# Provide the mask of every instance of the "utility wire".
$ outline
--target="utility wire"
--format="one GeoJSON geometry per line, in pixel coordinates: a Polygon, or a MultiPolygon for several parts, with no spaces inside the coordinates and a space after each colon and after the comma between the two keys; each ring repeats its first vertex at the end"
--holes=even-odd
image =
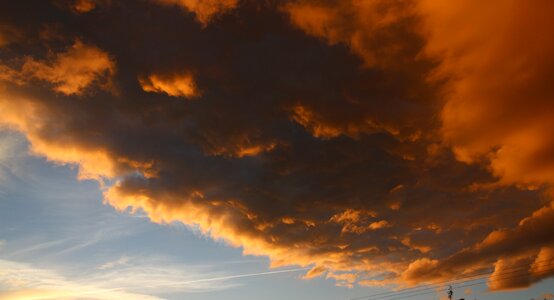
{"type": "MultiPolygon", "coordinates": [[[[445,288],[439,290],[434,290],[422,293],[416,293],[420,291],[415,291],[411,292],[411,294],[399,297],[392,295],[380,297],[374,299],[385,299],[392,300],[408,298],[435,293],[445,292],[449,289],[445,288]]],[[[492,282],[497,282],[500,280],[511,279],[528,276],[528,274],[518,274],[520,275],[504,276],[489,281],[492,282]]],[[[453,289],[457,289],[484,284],[485,284],[490,280],[485,280],[478,282],[469,284],[465,284],[457,286],[452,286],[453,289]]],[[[554,271],[554,268],[550,268],[550,269],[539,271],[534,274],[541,274],[547,272],[554,271]]],[[[469,282],[475,280],[469,280],[464,282],[459,282],[462,283],[469,282]]],[[[501,275],[507,275],[505,274],[498,274],[501,275]]],[[[432,288],[427,288],[430,289],[432,288]]],[[[422,291],[424,290],[419,290],[422,291]]]]}
{"type": "MultiPolygon", "coordinates": [[[[488,271],[466,276],[462,276],[455,279],[434,283],[430,284],[426,284],[415,287],[410,288],[406,288],[395,291],[384,292],[371,295],[352,298],[349,300],[359,300],[363,299],[367,300],[382,299],[378,296],[385,296],[393,294],[397,295],[401,294],[405,294],[411,292],[417,292],[427,290],[431,288],[437,288],[435,287],[447,284],[458,284],[461,279],[475,278],[471,280],[466,280],[468,281],[472,281],[480,279],[480,277],[485,277],[495,272],[493,271],[488,271]]],[[[528,269],[522,269],[522,267],[514,267],[510,268],[507,268],[507,270],[516,269],[509,272],[502,272],[502,274],[497,274],[499,275],[527,270],[528,269]]],[[[535,263],[550,262],[542,266],[554,264],[551,260],[547,259],[547,260],[536,261],[535,263]]],[[[462,283],[466,281],[461,281],[462,283]]]]}
{"type": "MultiPolygon", "coordinates": [[[[414,297],[416,296],[429,294],[443,292],[448,291],[447,287],[446,289],[432,291],[430,292],[423,293],[410,295],[401,297],[389,298],[387,299],[389,300],[393,300],[407,298],[414,297]]],[[[457,289],[467,287],[474,286],[487,283],[487,280],[484,281],[470,284],[467,284],[459,286],[454,286],[453,289],[457,289]]],[[[502,279],[510,279],[527,276],[527,274],[523,274],[516,276],[512,276],[501,278],[502,279]]],[[[538,273],[548,272],[554,270],[554,269],[551,269],[547,270],[539,271],[538,273]]]]}
{"type": "MultiPolygon", "coordinates": [[[[404,298],[416,296],[420,294],[412,294],[419,292],[427,290],[433,290],[422,294],[427,294],[444,291],[447,291],[447,289],[437,290],[440,286],[432,287],[416,291],[406,292],[395,295],[390,295],[374,298],[375,300],[380,299],[386,299],[384,298],[393,299],[404,298]],[[411,294],[403,297],[395,297],[402,294],[411,294]],[[389,298],[393,296],[395,298],[389,298]]],[[[491,277],[496,279],[489,281],[493,282],[504,279],[518,278],[519,277],[528,276],[528,273],[520,274],[516,274],[509,276],[504,276],[515,272],[505,272],[490,277],[489,279],[485,280],[475,283],[458,286],[452,286],[455,288],[459,288],[483,284],[487,283],[491,277]]],[[[474,279],[470,280],[462,281],[455,284],[462,284],[473,281],[478,280],[483,280],[481,279],[474,279]]],[[[548,270],[539,271],[538,273],[553,271],[554,269],[546,269],[548,270]]],[[[523,271],[527,272],[529,270],[520,270],[516,273],[520,273],[523,271]]]]}

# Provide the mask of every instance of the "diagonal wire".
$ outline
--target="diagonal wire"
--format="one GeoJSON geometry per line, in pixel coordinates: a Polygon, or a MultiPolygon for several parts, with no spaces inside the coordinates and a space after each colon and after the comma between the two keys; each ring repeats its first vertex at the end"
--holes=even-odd
{"type": "MultiPolygon", "coordinates": [[[[429,294],[443,292],[449,289],[445,288],[441,290],[435,290],[422,293],[416,293],[419,291],[413,291],[412,294],[407,295],[399,297],[392,295],[376,298],[374,299],[383,299],[387,298],[388,300],[392,300],[408,298],[429,294]]],[[[489,281],[492,282],[496,282],[500,280],[511,279],[528,276],[528,274],[523,274],[507,276],[500,276],[501,275],[507,275],[505,274],[497,274],[501,277],[489,281]]],[[[479,282],[467,284],[456,286],[452,286],[453,289],[457,289],[467,287],[484,284],[486,284],[489,280],[484,280],[479,282]]],[[[545,270],[539,271],[533,274],[539,274],[554,271],[554,268],[550,268],[545,270]]],[[[460,283],[470,282],[475,280],[468,280],[460,283]]],[[[430,289],[432,288],[427,288],[430,289]]]]}
{"type": "MultiPolygon", "coordinates": [[[[359,300],[364,299],[369,300],[380,299],[384,296],[394,294],[398,295],[401,294],[405,294],[411,292],[417,292],[426,290],[450,283],[451,284],[456,284],[456,282],[463,279],[474,278],[474,279],[466,281],[473,281],[489,275],[495,271],[488,271],[466,276],[459,277],[455,279],[430,284],[426,284],[415,287],[402,289],[396,291],[392,291],[375,294],[367,296],[363,296],[349,299],[352,300],[359,300]]],[[[503,272],[502,274],[512,273],[515,272],[519,272],[528,269],[522,269],[522,267],[515,267],[511,268],[508,268],[508,270],[515,269],[515,270],[508,272],[503,272]]],[[[547,259],[534,262],[536,263],[549,262],[543,266],[553,264],[551,260],[547,259]]]]}

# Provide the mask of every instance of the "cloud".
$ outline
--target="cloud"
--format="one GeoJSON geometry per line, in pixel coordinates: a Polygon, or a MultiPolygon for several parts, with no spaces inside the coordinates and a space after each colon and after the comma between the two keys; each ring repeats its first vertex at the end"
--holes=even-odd
{"type": "MultiPolygon", "coordinates": [[[[60,164],[78,166],[80,178],[103,182],[104,202],[122,211],[143,212],[155,223],[181,222],[198,228],[204,234],[243,249],[243,253],[268,256],[273,266],[296,265],[310,268],[305,279],[324,275],[343,286],[405,284],[434,281],[496,268],[497,274],[512,266],[529,266],[527,280],[491,283],[492,289],[522,287],[551,275],[547,270],[537,271],[531,265],[550,255],[552,222],[550,149],[551,109],[548,81],[552,56],[550,40],[532,28],[550,28],[549,3],[537,1],[523,7],[519,4],[424,1],[342,1],[240,2],[159,2],[121,3],[105,9],[102,14],[88,13],[75,19],[75,14],[45,3],[25,28],[41,27],[55,11],[64,46],[37,37],[38,29],[26,29],[30,43],[12,42],[0,58],[7,69],[16,71],[0,78],[1,125],[20,130],[28,139],[33,153],[60,164]],[[189,15],[162,3],[182,6],[196,15],[189,15]],[[93,86],[118,93],[87,93],[93,86]],[[17,77],[19,65],[33,80],[17,77]],[[191,98],[195,101],[176,101],[175,97],[191,98]]],[[[2,5],[3,11],[25,12],[25,4],[2,5]]]]}
{"type": "MultiPolygon", "coordinates": [[[[28,299],[24,297],[42,296],[46,299],[76,298],[97,299],[161,299],[150,295],[172,292],[204,292],[231,288],[238,284],[231,281],[238,278],[273,274],[273,272],[260,274],[248,274],[229,276],[223,273],[211,271],[207,267],[187,266],[177,264],[157,258],[135,257],[123,257],[113,262],[109,267],[101,267],[86,274],[73,274],[65,275],[68,271],[59,266],[55,269],[40,268],[29,264],[7,260],[0,260],[0,266],[2,266],[0,284],[3,291],[0,295],[3,299],[28,299]]],[[[290,270],[280,270],[279,272],[290,272],[290,270]]]]}
{"type": "Polygon", "coordinates": [[[190,74],[177,75],[163,76],[153,74],[139,80],[143,90],[147,92],[151,92],[164,93],[170,96],[177,97],[191,98],[199,95],[195,86],[193,78],[190,74]]]}
{"type": "Polygon", "coordinates": [[[96,10],[100,10],[105,8],[109,8],[112,4],[112,0],[52,0],[51,2],[60,9],[73,12],[75,14],[85,14],[90,13],[96,10]]]}
{"type": "Polygon", "coordinates": [[[78,40],[66,51],[53,56],[50,62],[37,61],[33,59],[26,60],[22,67],[22,73],[26,76],[32,77],[49,82],[54,85],[53,89],[58,92],[68,95],[80,95],[94,82],[98,83],[101,88],[108,90],[110,89],[110,79],[115,71],[115,64],[107,53],[93,46],[87,45],[78,40]]]}
{"type": "Polygon", "coordinates": [[[40,268],[26,263],[0,259],[0,276],[1,299],[29,299],[40,296],[40,299],[115,299],[162,299],[151,295],[174,293],[208,292],[227,289],[238,286],[241,278],[268,276],[277,274],[298,272],[306,269],[290,269],[232,275],[212,270],[212,267],[202,266],[188,266],[153,257],[135,257],[123,256],[118,259],[104,264],[95,270],[91,270],[85,274],[73,274],[65,275],[68,271],[59,266],[55,269],[40,268]]]}
{"type": "Polygon", "coordinates": [[[437,280],[452,277],[455,273],[482,266],[487,262],[496,260],[494,271],[490,278],[490,288],[494,290],[520,288],[527,287],[532,284],[550,276],[554,273],[552,251],[552,241],[549,231],[552,225],[554,209],[554,202],[536,211],[530,216],[524,219],[514,228],[493,231],[481,242],[470,248],[463,249],[441,261],[424,259],[413,262],[402,276],[408,281],[416,281],[424,278],[437,280]],[[507,270],[512,272],[511,276],[506,276],[507,270]]]}
{"type": "Polygon", "coordinates": [[[93,10],[96,6],[97,5],[95,1],[91,0],[77,0],[74,5],[73,8],[76,12],[83,13],[89,12],[89,11],[93,10]]]}
{"type": "Polygon", "coordinates": [[[440,64],[433,77],[451,78],[444,90],[446,102],[441,112],[442,126],[441,130],[445,140],[452,145],[459,160],[470,162],[484,160],[502,185],[519,185],[531,188],[553,181],[552,149],[553,141],[549,134],[553,126],[550,110],[550,100],[554,96],[547,80],[553,74],[552,55],[554,51],[554,40],[543,33],[553,25],[547,13],[554,8],[549,1],[533,1],[532,5],[524,6],[516,1],[493,1],[485,3],[453,1],[446,4],[431,0],[419,2],[419,8],[425,16],[425,33],[428,39],[425,53],[439,59],[440,64]],[[465,17],[472,14],[471,20],[465,17]]]}
{"type": "Polygon", "coordinates": [[[22,38],[22,34],[20,30],[16,27],[10,24],[2,23],[0,21],[0,48],[10,44],[13,42],[18,41],[22,38]]]}
{"type": "Polygon", "coordinates": [[[196,17],[198,21],[205,25],[215,16],[222,13],[230,10],[234,8],[238,5],[238,0],[153,0],[161,4],[169,5],[173,5],[181,7],[191,12],[195,13],[196,17]]]}
{"type": "Polygon", "coordinates": [[[32,299],[41,297],[36,299],[66,299],[78,297],[86,297],[92,299],[111,299],[115,298],[122,299],[160,299],[142,294],[110,289],[102,286],[88,283],[82,283],[75,281],[69,280],[50,270],[37,268],[31,266],[26,264],[4,260],[0,260],[1,269],[0,274],[0,284],[3,290],[0,294],[1,299],[32,299]]]}
{"type": "Polygon", "coordinates": [[[37,60],[29,56],[25,57],[19,69],[6,64],[0,64],[0,69],[2,73],[0,80],[19,85],[31,84],[31,79],[36,79],[47,82],[52,85],[54,91],[67,95],[81,95],[94,84],[103,90],[110,91],[112,88],[111,83],[111,79],[115,70],[115,63],[107,53],[93,46],[85,44],[78,39],[67,50],[53,54],[51,52],[48,60],[37,60]]]}
{"type": "Polygon", "coordinates": [[[0,65],[0,72],[1,70],[0,76],[0,80],[5,81],[3,82],[8,82],[19,85],[24,85],[26,82],[21,73],[20,71],[14,70],[9,67],[4,65],[0,65]]]}
{"type": "Polygon", "coordinates": [[[336,280],[338,286],[348,287],[349,288],[353,288],[354,284],[356,281],[357,276],[356,274],[348,273],[328,273],[325,278],[331,278],[335,280],[336,280]]]}
{"type": "MultiPolygon", "coordinates": [[[[445,142],[452,146],[457,159],[463,162],[486,165],[496,179],[490,183],[476,184],[475,188],[494,188],[500,186],[516,186],[522,189],[536,189],[541,186],[552,184],[552,138],[548,135],[552,127],[549,99],[554,96],[545,80],[551,76],[554,51],[553,40],[543,38],[542,31],[552,26],[552,20],[544,12],[553,9],[552,4],[546,1],[536,1],[530,6],[522,7],[517,1],[480,3],[453,1],[447,4],[431,1],[419,1],[417,9],[424,15],[423,34],[428,38],[424,53],[439,60],[439,67],[429,76],[433,80],[447,80],[443,90],[446,101],[441,111],[441,133],[445,142]],[[466,19],[467,15],[473,15],[472,20],[466,19]]],[[[518,266],[528,269],[528,273],[516,278],[491,281],[490,288],[496,289],[523,288],[550,275],[550,269],[534,274],[530,264],[548,250],[553,240],[543,231],[550,226],[552,208],[551,204],[538,209],[530,216],[522,220],[515,228],[495,230],[472,249],[465,249],[441,262],[443,266],[436,268],[454,270],[457,266],[482,264],[482,260],[493,260],[500,257],[495,268],[495,274],[502,273],[505,267],[518,266]]]]}
{"type": "Polygon", "coordinates": [[[110,269],[116,267],[116,266],[125,265],[129,262],[131,258],[127,256],[123,256],[118,259],[113,261],[107,262],[99,267],[98,268],[98,269],[103,270],[110,269]]]}
{"type": "Polygon", "coordinates": [[[289,1],[282,7],[289,15],[292,23],[309,34],[323,39],[332,45],[339,43],[347,44],[353,51],[363,59],[366,66],[401,63],[397,59],[402,57],[401,51],[409,50],[405,47],[412,46],[400,40],[398,35],[406,35],[402,38],[410,38],[410,32],[399,32],[404,23],[409,22],[412,15],[412,1],[357,1],[353,0],[341,1],[336,0],[326,1],[289,1]]]}
{"type": "Polygon", "coordinates": [[[310,279],[318,277],[323,275],[326,271],[325,267],[317,266],[308,271],[302,278],[305,279],[310,279]]]}

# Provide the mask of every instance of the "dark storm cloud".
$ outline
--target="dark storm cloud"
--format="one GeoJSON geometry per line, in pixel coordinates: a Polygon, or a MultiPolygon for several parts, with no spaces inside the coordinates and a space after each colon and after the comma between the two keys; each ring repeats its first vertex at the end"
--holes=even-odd
{"type": "MultiPolygon", "coordinates": [[[[486,153],[459,139],[467,125],[452,131],[451,106],[461,100],[444,91],[466,75],[454,66],[468,61],[456,43],[443,44],[443,35],[432,31],[449,7],[438,9],[435,1],[374,1],[157,1],[32,1],[0,4],[0,31],[0,108],[3,124],[26,133],[34,152],[56,162],[78,164],[81,178],[112,179],[117,183],[105,187],[105,201],[119,209],[142,209],[156,222],[178,221],[198,225],[204,233],[244,249],[244,253],[269,256],[275,266],[293,264],[315,266],[305,277],[326,276],[343,285],[362,284],[398,283],[434,280],[492,266],[493,262],[525,258],[531,264],[535,257],[548,255],[553,238],[540,233],[551,227],[551,208],[543,195],[551,181],[543,176],[534,176],[532,190],[527,179],[505,176],[486,153]],[[443,54],[446,46],[453,45],[448,51],[463,54],[459,61],[443,54]],[[527,237],[532,240],[527,247],[511,247],[527,237]],[[459,155],[470,152],[472,160],[459,155]]],[[[543,138],[518,161],[543,150],[550,140],[530,125],[525,131],[543,138]]],[[[514,138],[491,142],[480,149],[500,149],[504,140],[517,149],[521,140],[514,138]]],[[[538,69],[533,78],[542,78],[549,66],[538,69]]],[[[530,273],[528,284],[543,277],[530,273]]],[[[493,131],[508,132],[504,127],[488,126],[493,131]]],[[[492,89],[490,103],[500,105],[492,89]]],[[[518,84],[522,93],[530,87],[518,84]]],[[[552,57],[548,47],[543,57],[552,57]]],[[[517,285],[509,282],[498,289],[517,285]]]]}

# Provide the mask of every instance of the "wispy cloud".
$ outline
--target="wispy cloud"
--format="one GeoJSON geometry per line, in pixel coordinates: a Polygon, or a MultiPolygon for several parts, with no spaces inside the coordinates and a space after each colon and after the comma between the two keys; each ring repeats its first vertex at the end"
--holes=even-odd
{"type": "Polygon", "coordinates": [[[128,256],[124,255],[118,259],[111,261],[105,263],[98,267],[98,269],[103,270],[111,269],[115,267],[116,266],[125,265],[129,262],[131,258],[128,256]]]}
{"type": "Polygon", "coordinates": [[[243,274],[233,275],[218,277],[200,279],[187,281],[176,284],[179,285],[186,285],[204,282],[223,281],[233,279],[251,277],[265,276],[270,275],[283,273],[287,273],[305,271],[311,268],[296,268],[294,269],[290,269],[271,271],[255,273],[243,274]]]}
{"type": "Polygon", "coordinates": [[[51,240],[35,243],[27,247],[18,249],[17,250],[13,252],[8,254],[7,257],[16,257],[23,256],[27,254],[32,253],[31,254],[38,251],[46,251],[57,246],[63,245],[63,244],[68,242],[71,239],[63,238],[65,239],[51,240]]]}
{"type": "Polygon", "coordinates": [[[243,278],[266,276],[278,274],[297,272],[307,270],[304,268],[290,269],[231,275],[226,274],[205,266],[190,266],[175,264],[159,259],[123,256],[118,259],[104,264],[94,270],[90,270],[79,275],[73,274],[62,274],[69,272],[61,270],[42,268],[25,263],[6,260],[0,260],[0,287],[7,292],[0,293],[0,299],[19,299],[23,297],[27,299],[60,299],[82,296],[94,299],[159,299],[156,295],[169,292],[208,292],[236,287],[241,284],[235,280],[243,278]]]}
{"type": "Polygon", "coordinates": [[[69,298],[79,296],[86,296],[93,299],[159,299],[156,295],[169,292],[207,292],[235,287],[238,283],[222,282],[247,276],[256,276],[252,274],[235,276],[220,276],[224,273],[211,271],[204,267],[182,265],[145,258],[136,258],[132,259],[124,256],[116,261],[102,265],[98,268],[76,274],[63,268],[42,268],[27,263],[5,260],[0,260],[0,289],[7,291],[0,295],[1,299],[24,295],[34,299],[34,293],[40,294],[42,298],[36,299],[50,299],[69,298]],[[204,276],[217,276],[205,280],[204,276]]]}
{"type": "Polygon", "coordinates": [[[152,300],[161,298],[150,296],[145,294],[116,290],[107,289],[97,282],[93,282],[85,280],[70,280],[53,270],[37,268],[27,264],[4,260],[0,260],[0,286],[4,291],[0,293],[0,299],[66,299],[86,295],[94,295],[92,299],[137,299],[152,300]]]}

